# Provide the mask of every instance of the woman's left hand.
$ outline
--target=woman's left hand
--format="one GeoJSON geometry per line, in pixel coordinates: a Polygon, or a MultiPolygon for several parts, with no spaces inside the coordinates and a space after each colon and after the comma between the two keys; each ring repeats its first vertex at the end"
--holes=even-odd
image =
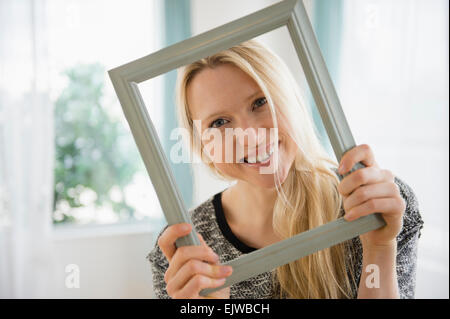
{"type": "Polygon", "coordinates": [[[344,219],[352,221],[366,215],[380,212],[386,223],[384,227],[369,232],[360,236],[361,241],[364,250],[381,247],[396,245],[396,237],[402,229],[403,215],[406,208],[406,204],[400,193],[399,188],[395,182],[393,173],[388,170],[380,169],[375,160],[374,155],[370,147],[366,143],[355,147],[344,154],[340,162],[339,174],[343,175],[352,169],[356,163],[361,162],[366,166],[353,172],[342,179],[338,186],[338,191],[342,194],[345,214],[344,219]]]}

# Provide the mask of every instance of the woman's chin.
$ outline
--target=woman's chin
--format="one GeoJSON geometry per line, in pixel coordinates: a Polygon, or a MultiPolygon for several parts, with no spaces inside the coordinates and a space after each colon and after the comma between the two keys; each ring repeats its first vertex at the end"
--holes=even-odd
{"type": "Polygon", "coordinates": [[[287,174],[282,174],[285,172],[280,172],[279,176],[277,177],[281,179],[278,181],[275,179],[277,178],[276,174],[260,174],[257,176],[252,176],[247,179],[247,182],[257,187],[270,188],[275,188],[277,183],[279,185],[283,184],[287,177],[287,174]]]}

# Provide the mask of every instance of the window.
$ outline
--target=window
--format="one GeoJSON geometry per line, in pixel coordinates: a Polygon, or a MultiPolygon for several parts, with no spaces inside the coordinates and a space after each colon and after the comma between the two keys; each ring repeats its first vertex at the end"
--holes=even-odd
{"type": "MultiPolygon", "coordinates": [[[[158,220],[161,215],[159,203],[150,180],[147,174],[106,71],[112,68],[155,51],[162,46],[161,31],[160,1],[134,0],[108,1],[104,0],[83,1],[62,0],[47,0],[47,11],[49,39],[48,48],[49,53],[51,98],[54,104],[55,126],[54,210],[53,219],[54,224],[69,223],[81,224],[94,223],[110,223],[150,219],[158,220]],[[138,40],[128,37],[130,30],[141,32],[138,40]]],[[[153,110],[152,117],[162,119],[162,108],[153,110]]]]}

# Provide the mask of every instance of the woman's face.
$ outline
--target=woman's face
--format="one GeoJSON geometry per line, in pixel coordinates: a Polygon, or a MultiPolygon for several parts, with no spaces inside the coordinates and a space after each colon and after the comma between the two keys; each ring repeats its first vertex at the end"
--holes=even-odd
{"type": "Polygon", "coordinates": [[[262,91],[254,80],[239,68],[230,64],[223,64],[213,69],[207,68],[196,74],[189,84],[187,90],[187,98],[190,111],[193,120],[201,121],[197,128],[202,137],[202,145],[216,168],[223,174],[235,179],[242,180],[256,186],[268,188],[275,187],[273,175],[277,164],[281,183],[283,183],[287,176],[294,159],[297,147],[287,132],[286,122],[277,111],[278,127],[278,140],[274,134],[272,118],[269,105],[262,91]],[[276,146],[278,142],[278,154],[272,151],[276,146]],[[209,132],[209,138],[205,138],[209,132]]]}

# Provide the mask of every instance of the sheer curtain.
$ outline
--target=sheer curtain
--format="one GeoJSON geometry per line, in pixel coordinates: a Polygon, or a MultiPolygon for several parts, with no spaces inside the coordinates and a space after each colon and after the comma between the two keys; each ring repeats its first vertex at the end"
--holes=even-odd
{"type": "Polygon", "coordinates": [[[13,0],[0,0],[0,298],[44,298],[51,290],[50,277],[53,272],[53,259],[50,239],[53,179],[53,121],[52,108],[47,92],[48,77],[46,55],[45,10],[45,1],[40,0],[17,1],[13,0]]]}

